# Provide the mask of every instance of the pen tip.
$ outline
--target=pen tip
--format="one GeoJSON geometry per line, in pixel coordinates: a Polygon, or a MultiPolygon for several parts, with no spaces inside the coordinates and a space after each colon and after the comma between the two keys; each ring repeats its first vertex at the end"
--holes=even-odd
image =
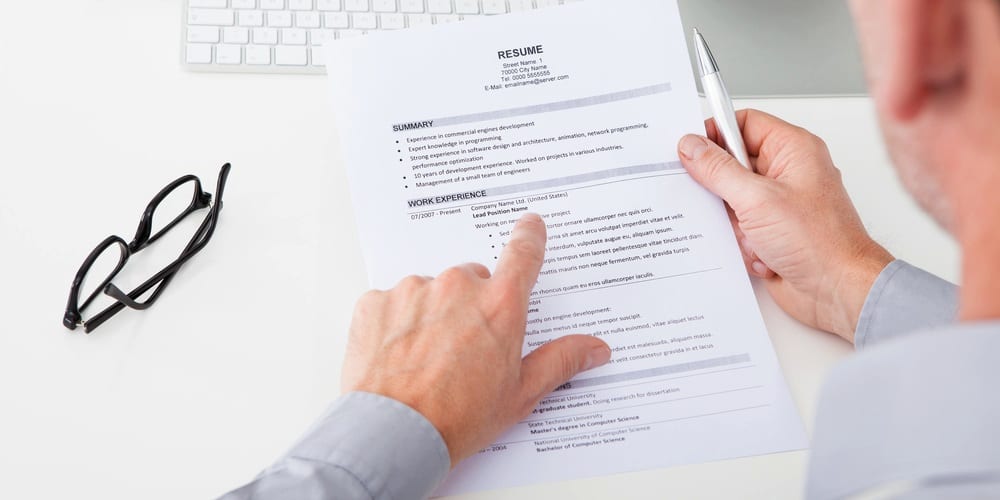
{"type": "Polygon", "coordinates": [[[710,50],[706,41],[697,28],[693,28],[693,39],[695,46],[695,52],[701,76],[718,72],[718,66],[710,50]]]}

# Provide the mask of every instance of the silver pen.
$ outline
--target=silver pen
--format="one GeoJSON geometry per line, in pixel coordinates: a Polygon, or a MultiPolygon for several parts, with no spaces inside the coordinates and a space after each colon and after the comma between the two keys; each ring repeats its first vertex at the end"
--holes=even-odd
{"type": "Polygon", "coordinates": [[[703,89],[712,111],[716,126],[723,139],[728,150],[740,164],[749,169],[756,171],[751,165],[738,123],[732,101],[724,83],[717,64],[704,38],[696,27],[693,31],[693,36],[703,89]]]}

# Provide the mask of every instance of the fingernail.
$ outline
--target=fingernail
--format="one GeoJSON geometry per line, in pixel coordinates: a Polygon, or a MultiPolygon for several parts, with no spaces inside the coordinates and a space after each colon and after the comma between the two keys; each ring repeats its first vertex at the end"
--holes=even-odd
{"type": "Polygon", "coordinates": [[[702,154],[707,150],[709,146],[706,139],[700,136],[694,135],[686,135],[681,140],[679,145],[680,153],[684,156],[690,159],[695,160],[699,159],[702,154]]]}
{"type": "Polygon", "coordinates": [[[587,360],[585,364],[584,370],[589,370],[603,365],[609,362],[611,355],[611,349],[605,344],[592,348],[587,357],[587,360]]]}
{"type": "Polygon", "coordinates": [[[539,222],[542,220],[540,215],[535,213],[529,212],[522,216],[521,220],[527,222],[539,222]]]}
{"type": "Polygon", "coordinates": [[[766,274],[768,270],[767,266],[760,261],[755,261],[750,265],[756,274],[762,275],[766,274]]]}

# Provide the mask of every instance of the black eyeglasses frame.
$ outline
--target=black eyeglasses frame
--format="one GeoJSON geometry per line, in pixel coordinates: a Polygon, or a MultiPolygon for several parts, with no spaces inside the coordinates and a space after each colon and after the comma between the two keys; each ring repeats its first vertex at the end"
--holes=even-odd
{"type": "Polygon", "coordinates": [[[223,204],[222,199],[231,164],[227,163],[221,168],[217,181],[215,203],[211,204],[212,194],[204,191],[200,179],[192,174],[180,177],[163,188],[149,203],[143,213],[131,243],[114,234],[101,242],[88,256],[79,269],[73,281],[63,319],[63,325],[72,331],[81,325],[88,334],[126,307],[139,310],[147,309],[156,301],[172,280],[182,265],[204,248],[214,233],[223,204]],[[125,266],[131,256],[152,244],[192,213],[211,206],[210,210],[178,258],[127,294],[111,282],[125,266]],[[195,183],[192,199],[187,208],[157,232],[152,234],[153,216],[160,203],[176,189],[189,182],[195,183]],[[111,272],[80,305],[79,299],[80,289],[88,272],[105,250],[116,243],[121,249],[119,261],[111,272]],[[101,292],[115,299],[114,303],[85,321],[81,314],[101,292]],[[144,302],[136,301],[155,286],[156,288],[144,302]]]}

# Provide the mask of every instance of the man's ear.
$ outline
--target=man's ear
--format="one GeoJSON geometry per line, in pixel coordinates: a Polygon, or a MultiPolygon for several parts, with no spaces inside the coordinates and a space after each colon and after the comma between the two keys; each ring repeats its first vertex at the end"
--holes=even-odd
{"type": "Polygon", "coordinates": [[[874,90],[887,113],[897,120],[906,121],[915,118],[934,92],[950,85],[960,84],[965,62],[963,47],[963,18],[965,0],[880,0],[885,10],[885,35],[882,39],[887,46],[882,49],[886,51],[884,75],[874,90]]]}

